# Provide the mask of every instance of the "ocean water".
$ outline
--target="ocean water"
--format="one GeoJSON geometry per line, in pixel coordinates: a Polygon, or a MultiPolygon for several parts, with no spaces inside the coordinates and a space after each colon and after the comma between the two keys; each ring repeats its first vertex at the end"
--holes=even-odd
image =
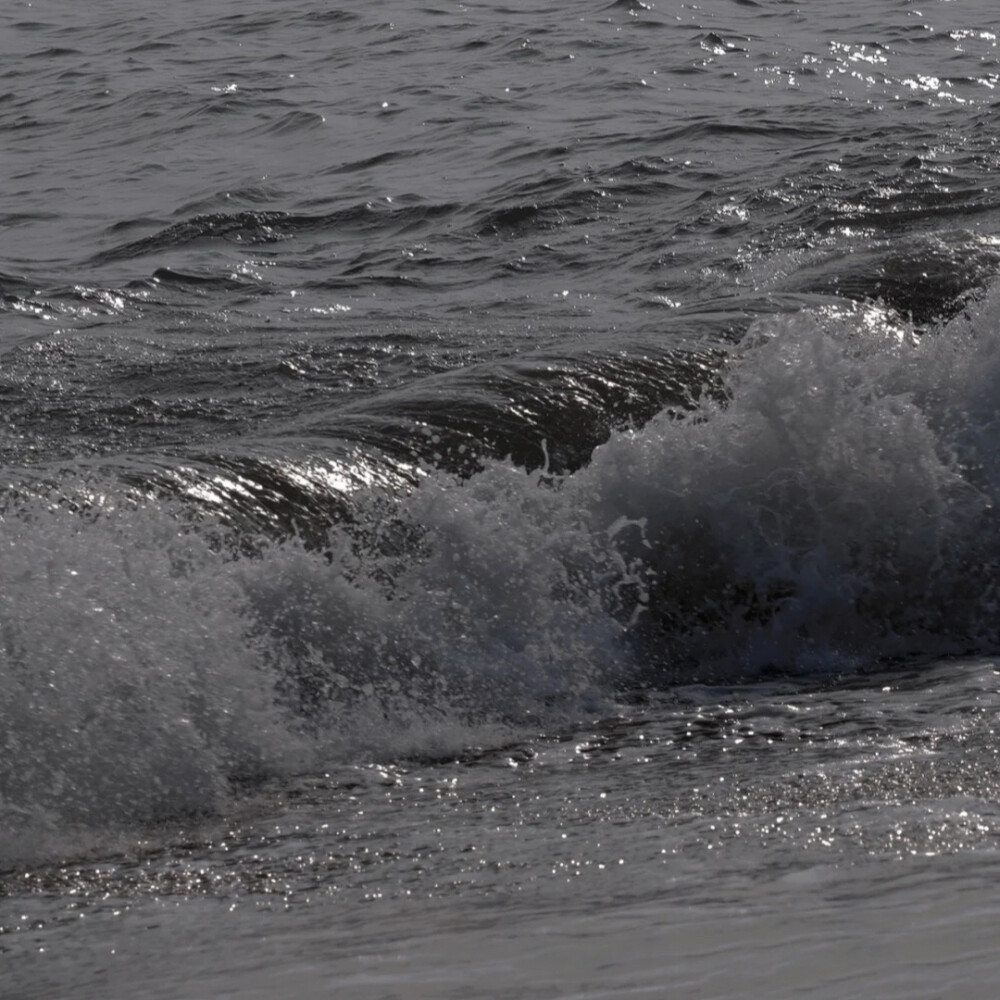
{"type": "Polygon", "coordinates": [[[128,3],[6,0],[0,15],[0,990],[10,997],[626,997],[987,997],[994,991],[1000,876],[1000,276],[999,15],[985,0],[606,2],[531,4],[128,3]]]}

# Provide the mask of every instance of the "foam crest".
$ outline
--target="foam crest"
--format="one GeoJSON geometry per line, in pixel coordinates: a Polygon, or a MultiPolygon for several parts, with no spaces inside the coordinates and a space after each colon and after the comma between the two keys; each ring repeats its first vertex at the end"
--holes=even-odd
{"type": "Polygon", "coordinates": [[[649,592],[641,634],[646,655],[671,672],[751,673],[766,667],[788,670],[833,666],[994,639],[995,625],[985,613],[997,554],[997,531],[992,517],[997,449],[987,430],[996,413],[996,305],[994,296],[978,305],[976,315],[919,338],[896,314],[873,306],[848,305],[765,319],[753,327],[727,375],[729,399],[722,404],[707,401],[689,421],[657,418],[639,432],[618,437],[599,450],[573,484],[596,526],[624,517],[643,526],[628,550],[647,565],[649,592]]]}
{"type": "Polygon", "coordinates": [[[389,715],[420,713],[482,721],[557,715],[559,704],[571,713],[592,702],[619,664],[621,625],[605,606],[598,578],[607,572],[606,557],[577,513],[570,512],[542,475],[497,462],[466,482],[444,474],[431,475],[389,514],[373,508],[369,534],[360,541],[335,531],[323,560],[295,543],[284,543],[242,570],[256,621],[263,624],[286,659],[281,669],[291,701],[307,714],[323,721],[333,714],[343,729],[343,703],[367,700],[389,715]]]}

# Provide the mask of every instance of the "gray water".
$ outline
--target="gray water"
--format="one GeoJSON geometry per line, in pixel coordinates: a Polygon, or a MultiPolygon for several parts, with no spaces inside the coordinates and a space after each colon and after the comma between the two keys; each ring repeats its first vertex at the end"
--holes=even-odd
{"type": "Polygon", "coordinates": [[[329,6],[9,3],[0,12],[0,983],[12,997],[425,996],[987,996],[995,979],[998,649],[1000,313],[996,15],[985,2],[851,2],[820,9],[771,0],[677,4],[329,6]]]}

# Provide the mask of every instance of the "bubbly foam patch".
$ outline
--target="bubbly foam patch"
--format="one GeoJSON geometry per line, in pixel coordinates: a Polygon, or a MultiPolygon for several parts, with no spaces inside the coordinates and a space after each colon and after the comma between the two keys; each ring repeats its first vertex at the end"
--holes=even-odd
{"type": "Polygon", "coordinates": [[[993,507],[996,490],[997,349],[994,295],[968,316],[920,337],[886,309],[848,305],[762,320],[752,329],[727,373],[728,402],[706,402],[694,418],[682,422],[660,419],[599,449],[572,488],[595,526],[624,517],[643,526],[632,535],[627,556],[642,560],[650,583],[642,630],[647,655],[669,671],[731,675],[771,668],[793,671],[996,641],[991,609],[998,540],[993,507]]]}
{"type": "Polygon", "coordinates": [[[620,629],[614,619],[587,620],[600,606],[574,583],[564,539],[545,538],[518,504],[532,499],[547,507],[548,491],[521,470],[499,466],[465,486],[445,478],[429,483],[408,501],[405,517],[374,521],[364,545],[337,530],[323,552],[294,539],[261,547],[247,558],[222,528],[158,506],[82,517],[60,509],[26,509],[3,518],[5,556],[0,565],[0,708],[5,724],[0,772],[0,855],[8,859],[44,854],[92,833],[223,811],[231,804],[234,782],[377,758],[458,754],[467,746],[503,739],[512,724],[550,725],[598,706],[591,668],[612,652],[611,641],[620,629]]]}
{"type": "Polygon", "coordinates": [[[0,766],[0,839],[9,856],[21,834],[34,846],[40,833],[65,834],[66,828],[119,825],[215,810],[227,796],[229,777],[258,774],[292,749],[261,653],[249,635],[241,609],[242,597],[225,559],[207,537],[155,509],[85,518],[61,510],[35,510],[4,518],[0,595],[0,713],[5,721],[0,766]]]}

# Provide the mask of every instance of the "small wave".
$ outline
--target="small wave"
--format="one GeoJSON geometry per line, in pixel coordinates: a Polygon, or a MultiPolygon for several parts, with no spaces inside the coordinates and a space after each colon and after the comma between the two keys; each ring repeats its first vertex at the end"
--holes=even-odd
{"type": "Polygon", "coordinates": [[[225,276],[217,274],[200,274],[167,268],[157,268],[153,273],[152,277],[154,281],[160,284],[193,288],[228,290],[244,289],[248,287],[257,287],[257,283],[246,280],[242,280],[232,275],[225,276]]]}
{"type": "Polygon", "coordinates": [[[254,245],[271,243],[285,238],[281,226],[286,217],[284,212],[252,212],[248,211],[233,214],[219,213],[195,217],[170,226],[153,235],[100,252],[93,259],[94,264],[100,265],[182,247],[197,241],[218,240],[254,245]]]}
{"type": "Polygon", "coordinates": [[[68,47],[63,47],[54,46],[28,54],[28,58],[33,59],[46,60],[52,58],[79,57],[83,54],[80,50],[68,47]]]}
{"type": "Polygon", "coordinates": [[[699,41],[700,47],[709,51],[715,54],[746,53],[748,50],[724,38],[716,32],[712,31],[703,36],[699,41]]]}
{"type": "Polygon", "coordinates": [[[317,113],[300,110],[293,110],[274,120],[270,121],[256,130],[260,134],[268,134],[281,135],[286,133],[308,131],[321,127],[325,120],[323,116],[317,113]]]}
{"type": "Polygon", "coordinates": [[[882,302],[918,323],[925,324],[955,315],[1000,269],[1000,240],[963,231],[952,231],[896,239],[888,243],[877,242],[867,247],[851,246],[814,252],[812,259],[799,260],[791,276],[780,281],[783,289],[830,293],[859,301],[882,302]]]}
{"type": "Polygon", "coordinates": [[[176,250],[200,243],[220,242],[241,246],[264,246],[328,230],[335,232],[368,232],[374,230],[403,232],[428,220],[448,215],[456,209],[452,204],[428,203],[416,196],[408,201],[401,197],[398,205],[383,205],[368,201],[330,212],[313,215],[279,210],[252,210],[198,214],[171,225],[151,235],[103,250],[92,258],[91,263],[96,266],[176,250]]]}
{"type": "Polygon", "coordinates": [[[601,193],[580,183],[579,178],[558,176],[519,183],[496,193],[492,207],[478,215],[473,228],[477,236],[497,235],[507,238],[595,221],[598,217],[601,199],[601,193]]]}
{"type": "Polygon", "coordinates": [[[323,171],[323,175],[336,175],[346,173],[362,172],[372,168],[385,165],[415,155],[415,151],[391,150],[358,160],[340,164],[323,171]]]}
{"type": "Polygon", "coordinates": [[[605,9],[610,10],[623,10],[633,15],[650,11],[654,9],[654,4],[650,3],[645,0],[613,0],[605,9]]]}

